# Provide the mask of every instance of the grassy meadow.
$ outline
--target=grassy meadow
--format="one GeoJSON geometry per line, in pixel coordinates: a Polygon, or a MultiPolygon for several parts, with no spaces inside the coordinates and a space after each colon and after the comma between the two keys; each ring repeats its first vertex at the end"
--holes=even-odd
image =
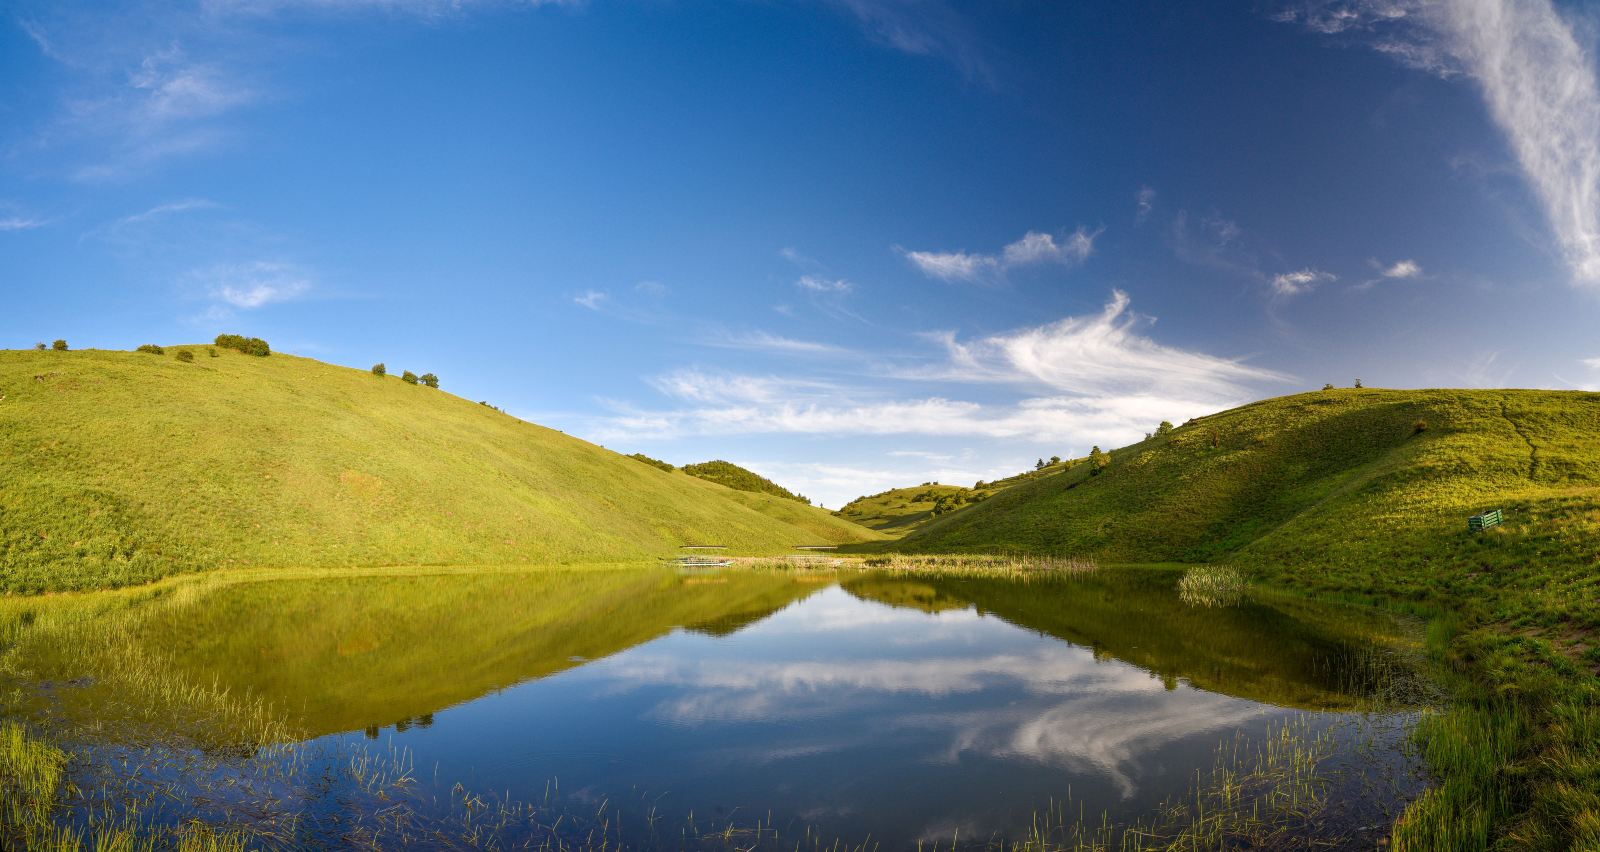
{"type": "Polygon", "coordinates": [[[740,554],[782,553],[796,544],[863,542],[878,534],[791,499],[730,489],[683,473],[662,471],[583,441],[430,388],[284,354],[256,357],[221,348],[167,346],[162,353],[90,351],[0,351],[0,559],[0,589],[18,592],[95,588],[144,582],[174,573],[225,567],[309,567],[589,562],[665,556],[684,544],[721,544],[740,554]]]}

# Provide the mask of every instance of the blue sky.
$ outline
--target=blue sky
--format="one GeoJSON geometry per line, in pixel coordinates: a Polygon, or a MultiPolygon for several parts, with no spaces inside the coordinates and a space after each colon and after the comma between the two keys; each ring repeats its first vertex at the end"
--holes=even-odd
{"type": "Polygon", "coordinates": [[[99,4],[6,3],[0,44],[0,346],[18,348],[64,336],[79,348],[201,341],[223,331],[265,336],[277,349],[349,365],[437,372],[447,390],[617,449],[683,462],[727,457],[830,505],[894,485],[993,478],[1031,466],[1034,458],[1126,444],[1154,427],[1257,398],[1363,380],[1370,386],[1600,387],[1600,120],[1594,8],[1535,0],[1351,0],[1248,4],[945,2],[930,0],[472,2],[288,0],[99,4]]]}

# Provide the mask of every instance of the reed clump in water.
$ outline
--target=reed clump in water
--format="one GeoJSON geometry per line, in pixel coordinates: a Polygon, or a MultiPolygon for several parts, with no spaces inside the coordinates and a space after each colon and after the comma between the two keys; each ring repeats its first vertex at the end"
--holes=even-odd
{"type": "Polygon", "coordinates": [[[1183,602],[1192,606],[1211,607],[1223,607],[1238,604],[1244,599],[1247,583],[1242,573],[1231,567],[1206,565],[1188,569],[1178,582],[1178,593],[1183,602]]]}

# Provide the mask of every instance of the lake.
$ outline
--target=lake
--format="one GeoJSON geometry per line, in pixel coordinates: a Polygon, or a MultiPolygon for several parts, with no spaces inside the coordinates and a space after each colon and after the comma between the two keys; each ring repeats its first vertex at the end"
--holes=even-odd
{"type": "Polygon", "coordinates": [[[1177,813],[1210,808],[1231,779],[1239,801],[1295,799],[1276,822],[1252,830],[1367,849],[1423,783],[1405,733],[1430,693],[1421,671],[1417,627],[1369,611],[1259,595],[1219,606],[1184,601],[1173,570],[1115,569],[1056,578],[725,569],[701,574],[643,567],[198,584],[52,627],[45,617],[20,630],[11,656],[16,689],[6,711],[69,743],[86,792],[73,817],[87,825],[92,801],[140,800],[140,818],[168,825],[196,816],[252,827],[275,844],[460,845],[476,829],[495,842],[643,846],[858,846],[1066,844],[1105,825],[1139,823],[1176,831],[1177,813]]]}

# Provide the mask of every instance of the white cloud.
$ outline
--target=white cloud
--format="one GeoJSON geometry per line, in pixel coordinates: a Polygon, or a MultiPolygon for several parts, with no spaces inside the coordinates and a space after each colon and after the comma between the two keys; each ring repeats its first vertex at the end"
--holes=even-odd
{"type": "Polygon", "coordinates": [[[573,298],[573,302],[585,308],[592,310],[599,310],[602,304],[608,300],[609,296],[605,292],[594,290],[588,290],[583,293],[573,298]]]}
{"type": "Polygon", "coordinates": [[[213,298],[234,308],[253,309],[298,298],[311,289],[311,282],[308,276],[294,265],[278,262],[257,261],[245,263],[217,265],[198,272],[194,275],[207,286],[213,298]]]}
{"type": "Polygon", "coordinates": [[[894,382],[886,387],[839,384],[808,379],[678,370],[651,379],[653,386],[682,405],[653,411],[613,405],[614,414],[597,420],[589,434],[599,440],[667,440],[696,435],[803,434],[807,435],[972,437],[1039,441],[1063,451],[1133,443],[1163,419],[1178,422],[1240,403],[1256,395],[1249,386],[1285,380],[1282,374],[1233,360],[1162,345],[1138,333],[1127,295],[1117,291],[1101,313],[965,342],[948,333],[937,337],[944,355],[935,366],[892,370],[876,378],[894,382]],[[1010,401],[982,403],[939,395],[901,397],[907,379],[983,385],[990,396],[997,387],[1014,386],[1023,393],[1010,401]]]}
{"type": "Polygon", "coordinates": [[[800,289],[817,293],[851,293],[855,285],[846,279],[807,274],[802,276],[797,280],[796,284],[800,289]]]}
{"type": "Polygon", "coordinates": [[[976,254],[960,251],[950,252],[902,251],[906,258],[926,275],[943,280],[982,283],[996,280],[1008,270],[1020,267],[1049,263],[1069,264],[1082,262],[1092,254],[1094,242],[1103,229],[1091,230],[1081,227],[1060,239],[1048,233],[1029,231],[1020,239],[1004,247],[998,255],[976,254]]]}
{"type": "Polygon", "coordinates": [[[1333,274],[1318,270],[1307,268],[1274,276],[1271,283],[1273,294],[1280,297],[1288,297],[1308,293],[1318,285],[1336,280],[1333,274]]]}
{"type": "Polygon", "coordinates": [[[995,258],[981,255],[972,255],[962,252],[938,252],[906,251],[905,256],[926,275],[944,280],[979,280],[998,267],[998,262],[995,258]]]}
{"type": "Polygon", "coordinates": [[[0,218],[0,232],[14,232],[35,229],[43,226],[48,223],[46,220],[28,217],[12,216],[0,218]]]}
{"type": "Polygon", "coordinates": [[[1422,273],[1422,268],[1413,259],[1402,260],[1382,269],[1381,274],[1384,278],[1397,279],[1409,279],[1419,277],[1422,273]]]}
{"type": "Polygon", "coordinates": [[[698,339],[710,345],[724,348],[820,355],[841,353],[848,351],[841,347],[818,342],[795,339],[760,331],[745,333],[730,333],[719,336],[703,337],[698,339]]]}
{"type": "Polygon", "coordinates": [[[1368,39],[1372,46],[1404,63],[1442,76],[1465,75],[1476,81],[1492,118],[1502,131],[1525,176],[1540,201],[1556,241],[1576,284],[1600,287],[1600,91],[1590,37],[1581,38],[1550,0],[1336,0],[1319,0],[1280,15],[1279,20],[1296,21],[1322,33],[1353,33],[1368,39]]]}
{"type": "Polygon", "coordinates": [[[1113,291],[1112,298],[1099,314],[1065,318],[1054,323],[963,343],[951,335],[938,336],[950,356],[948,366],[920,375],[915,371],[901,374],[908,377],[991,383],[997,381],[1031,384],[1071,394],[1135,396],[1146,395],[1195,395],[1223,400],[1241,398],[1244,383],[1285,380],[1285,375],[1234,360],[1166,346],[1138,333],[1139,318],[1129,310],[1131,301],[1123,291],[1113,291]]]}
{"type": "Polygon", "coordinates": [[[1600,357],[1595,357],[1593,358],[1581,359],[1580,363],[1593,370],[1600,370],[1600,357]]]}
{"type": "Polygon", "coordinates": [[[1143,223],[1153,211],[1157,195],[1156,191],[1151,187],[1147,185],[1141,187],[1136,196],[1136,222],[1143,223]]]}
{"type": "Polygon", "coordinates": [[[984,52],[972,29],[955,7],[941,0],[827,0],[831,4],[848,12],[871,39],[891,48],[911,55],[939,57],[951,62],[969,77],[994,84],[993,73],[983,56],[984,52]]]}

